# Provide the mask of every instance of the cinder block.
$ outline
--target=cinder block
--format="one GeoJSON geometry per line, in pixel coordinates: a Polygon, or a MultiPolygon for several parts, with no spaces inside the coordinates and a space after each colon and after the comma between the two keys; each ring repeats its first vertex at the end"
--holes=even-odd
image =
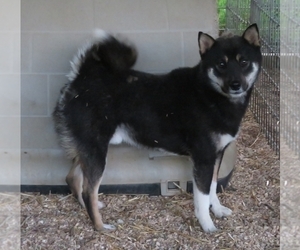
{"type": "Polygon", "coordinates": [[[155,0],[150,1],[144,0],[95,0],[95,26],[100,28],[105,29],[116,31],[132,31],[141,30],[145,31],[150,30],[162,30],[167,29],[167,7],[165,1],[155,0]]]}
{"type": "Polygon", "coordinates": [[[33,35],[32,56],[32,73],[41,73],[66,74],[70,69],[70,64],[69,62],[77,52],[78,48],[88,41],[91,36],[92,31],[88,33],[57,33],[37,34],[33,35]]]}
{"type": "MultiPolygon", "coordinates": [[[[18,117],[0,117],[1,130],[0,131],[0,148],[2,152],[7,150],[10,149],[19,149],[20,145],[20,118],[18,117]]],[[[1,164],[0,167],[1,169],[1,164]]]]}
{"type": "Polygon", "coordinates": [[[194,32],[183,32],[183,39],[184,61],[184,65],[188,67],[192,67],[199,63],[200,59],[199,49],[198,42],[198,32],[196,31],[194,32]]]}
{"type": "Polygon", "coordinates": [[[4,0],[0,0],[0,7],[1,5],[0,12],[1,21],[0,24],[0,31],[20,32],[20,0],[8,0],[10,1],[4,0]]]}
{"type": "Polygon", "coordinates": [[[20,74],[21,56],[21,36],[20,32],[13,34],[13,73],[20,74]]]}
{"type": "Polygon", "coordinates": [[[0,116],[19,116],[20,114],[20,76],[16,74],[17,75],[0,75],[0,116]]]}
{"type": "Polygon", "coordinates": [[[21,11],[22,31],[39,31],[43,32],[48,31],[82,31],[91,30],[93,27],[93,0],[63,0],[65,1],[57,0],[46,1],[36,0],[28,0],[24,1],[21,1],[21,11]]]}
{"type": "Polygon", "coordinates": [[[198,29],[202,27],[208,27],[210,28],[217,27],[217,10],[216,1],[210,1],[188,0],[183,1],[181,0],[166,0],[168,5],[168,15],[169,27],[170,29],[181,30],[183,29],[190,30],[198,29]]]}
{"type": "Polygon", "coordinates": [[[56,149],[60,148],[58,142],[54,129],[54,125],[52,117],[21,117],[21,146],[23,150],[30,149],[56,149]]]}
{"type": "Polygon", "coordinates": [[[65,157],[64,152],[60,149],[51,150],[47,149],[31,149],[27,150],[22,150],[21,155],[21,163],[22,167],[21,172],[21,185],[66,185],[65,178],[71,166],[71,162],[65,157]]]}
{"type": "Polygon", "coordinates": [[[133,42],[136,46],[138,51],[138,58],[136,63],[135,68],[139,70],[165,72],[181,66],[182,66],[182,55],[181,34],[176,32],[168,32],[166,33],[142,33],[126,34],[129,40],[133,42]]]}
{"type": "Polygon", "coordinates": [[[20,151],[19,149],[13,149],[15,150],[10,149],[6,150],[0,150],[0,167],[1,171],[0,178],[0,185],[20,185],[21,160],[20,151]]]}
{"type": "Polygon", "coordinates": [[[12,33],[0,32],[1,39],[0,40],[0,72],[3,73],[12,73],[13,69],[14,51],[14,34],[12,33]]]}
{"type": "Polygon", "coordinates": [[[21,57],[21,73],[29,73],[31,72],[32,62],[32,35],[29,33],[23,33],[22,31],[21,36],[21,53],[20,51],[21,57]]]}
{"type": "Polygon", "coordinates": [[[38,115],[43,116],[48,116],[48,102],[47,75],[31,75],[33,74],[27,75],[23,74],[21,77],[21,115],[24,116],[38,115]]]}
{"type": "MultiPolygon", "coordinates": [[[[69,62],[80,47],[87,41],[91,39],[91,33],[81,34],[76,34],[68,33],[64,34],[53,33],[49,34],[36,34],[33,38],[33,55],[32,72],[40,73],[67,74],[70,70],[70,64],[69,62]]],[[[135,44],[139,52],[136,68],[140,70],[151,71],[165,71],[182,66],[182,49],[181,34],[178,32],[156,33],[123,33],[122,36],[127,38],[135,44]]]]}
{"type": "Polygon", "coordinates": [[[48,110],[49,115],[51,115],[54,109],[58,99],[60,95],[60,91],[61,89],[68,81],[67,77],[64,75],[50,75],[49,78],[48,82],[49,86],[49,112],[48,110]]]}

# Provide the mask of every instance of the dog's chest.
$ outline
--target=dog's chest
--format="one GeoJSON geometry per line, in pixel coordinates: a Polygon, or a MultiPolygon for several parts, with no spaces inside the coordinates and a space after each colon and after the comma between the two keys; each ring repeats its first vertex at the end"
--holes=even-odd
{"type": "Polygon", "coordinates": [[[115,132],[113,136],[110,140],[109,144],[116,144],[114,145],[120,144],[123,142],[125,142],[133,146],[138,146],[138,145],[132,137],[130,130],[124,125],[123,124],[117,127],[115,132]]]}
{"type": "Polygon", "coordinates": [[[214,134],[213,137],[214,141],[216,145],[217,151],[221,151],[230,143],[235,140],[238,134],[238,133],[234,136],[233,136],[229,134],[214,134]]]}

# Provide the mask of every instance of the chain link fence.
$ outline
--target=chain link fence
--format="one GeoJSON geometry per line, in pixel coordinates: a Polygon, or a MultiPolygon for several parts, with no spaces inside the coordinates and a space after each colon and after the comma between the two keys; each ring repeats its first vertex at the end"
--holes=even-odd
{"type": "Polygon", "coordinates": [[[260,33],[263,57],[262,70],[259,79],[255,85],[250,104],[250,108],[261,127],[262,131],[266,136],[268,142],[274,151],[279,155],[280,126],[279,122],[280,118],[280,62],[280,32],[279,28],[280,24],[280,11],[279,0],[244,0],[240,1],[232,0],[227,0],[226,7],[226,30],[232,31],[233,33],[240,34],[246,29],[249,24],[253,23],[257,23],[260,33]]]}

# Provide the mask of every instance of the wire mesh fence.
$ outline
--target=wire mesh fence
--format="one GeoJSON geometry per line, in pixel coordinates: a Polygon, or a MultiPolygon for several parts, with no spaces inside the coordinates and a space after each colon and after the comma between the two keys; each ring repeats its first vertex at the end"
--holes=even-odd
{"type": "Polygon", "coordinates": [[[265,134],[269,144],[275,150],[276,154],[279,154],[279,142],[280,134],[279,132],[280,108],[280,39],[279,23],[280,11],[279,0],[244,0],[240,1],[232,0],[227,0],[226,9],[226,29],[240,35],[247,27],[250,23],[257,23],[260,33],[263,57],[262,70],[258,81],[255,85],[250,104],[250,107],[260,125],[263,132],[265,134]]]}

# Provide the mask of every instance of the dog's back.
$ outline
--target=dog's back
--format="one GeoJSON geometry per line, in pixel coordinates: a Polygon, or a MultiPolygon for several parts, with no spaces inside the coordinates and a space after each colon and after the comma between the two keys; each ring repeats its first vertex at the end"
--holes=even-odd
{"type": "Polygon", "coordinates": [[[216,182],[218,170],[224,148],[237,136],[241,120],[246,110],[252,89],[260,70],[261,57],[257,25],[252,25],[240,36],[222,37],[216,40],[200,31],[198,38],[201,62],[193,68],[176,69],[165,75],[154,75],[136,71],[131,69],[136,60],[137,53],[134,47],[118,40],[109,34],[101,33],[101,38],[78,52],[71,64],[72,70],[69,75],[70,82],[63,89],[53,115],[61,143],[75,164],[67,177],[67,182],[80,203],[86,207],[96,229],[100,230],[113,228],[112,226],[103,224],[97,206],[97,193],[105,166],[108,147],[109,143],[118,144],[124,142],[134,145],[162,149],[174,153],[190,156],[194,163],[194,187],[195,213],[204,231],[215,231],[216,229],[209,215],[210,204],[215,215],[219,217],[230,215],[231,209],[221,206],[216,194],[216,182]]]}

